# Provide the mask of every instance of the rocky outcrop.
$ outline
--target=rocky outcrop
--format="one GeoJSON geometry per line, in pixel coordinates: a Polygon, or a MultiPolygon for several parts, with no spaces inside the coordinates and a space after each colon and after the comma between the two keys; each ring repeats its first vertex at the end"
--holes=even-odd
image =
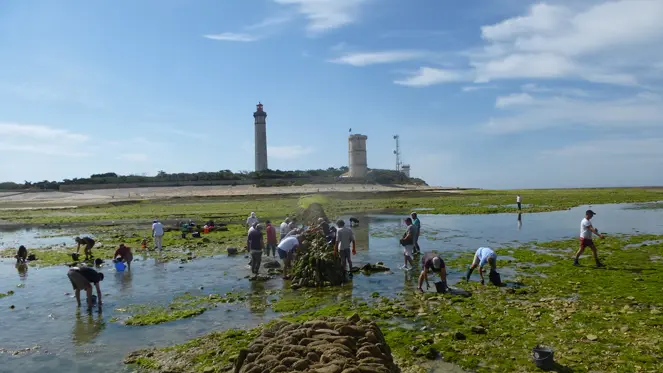
{"type": "Polygon", "coordinates": [[[361,319],[356,314],[349,318],[322,318],[302,323],[292,323],[285,321],[279,321],[267,328],[245,349],[241,351],[236,359],[234,373],[280,373],[293,372],[316,373],[396,373],[401,371],[394,362],[389,348],[379,327],[373,322],[361,319]]]}

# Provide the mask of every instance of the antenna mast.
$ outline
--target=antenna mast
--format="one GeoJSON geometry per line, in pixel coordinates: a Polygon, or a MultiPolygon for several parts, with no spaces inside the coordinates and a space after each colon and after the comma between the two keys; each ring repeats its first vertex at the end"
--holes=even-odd
{"type": "Polygon", "coordinates": [[[395,154],[396,158],[396,171],[399,172],[400,172],[401,166],[400,156],[399,135],[394,135],[393,138],[396,142],[396,149],[392,152],[395,154]]]}

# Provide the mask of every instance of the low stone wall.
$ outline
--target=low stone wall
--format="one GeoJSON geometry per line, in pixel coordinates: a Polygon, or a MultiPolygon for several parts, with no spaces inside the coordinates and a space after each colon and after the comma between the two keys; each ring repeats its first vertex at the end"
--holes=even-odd
{"type": "Polygon", "coordinates": [[[235,373],[274,373],[295,372],[318,373],[397,373],[401,370],[394,362],[390,350],[379,327],[373,322],[361,319],[357,314],[347,318],[322,318],[302,323],[292,323],[285,321],[280,321],[263,331],[246,349],[241,351],[235,364],[235,373]]]}

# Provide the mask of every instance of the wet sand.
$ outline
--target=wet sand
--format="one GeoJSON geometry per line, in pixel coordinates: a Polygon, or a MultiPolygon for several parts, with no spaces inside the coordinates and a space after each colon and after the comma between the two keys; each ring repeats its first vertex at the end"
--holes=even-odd
{"type": "Polygon", "coordinates": [[[338,193],[383,192],[421,191],[432,192],[460,192],[456,189],[424,186],[400,185],[330,184],[311,184],[302,186],[272,187],[238,186],[197,186],[106,189],[72,192],[30,192],[26,193],[8,192],[0,192],[0,209],[72,208],[82,206],[127,201],[163,199],[178,197],[219,197],[265,195],[291,195],[317,193],[338,193]]]}

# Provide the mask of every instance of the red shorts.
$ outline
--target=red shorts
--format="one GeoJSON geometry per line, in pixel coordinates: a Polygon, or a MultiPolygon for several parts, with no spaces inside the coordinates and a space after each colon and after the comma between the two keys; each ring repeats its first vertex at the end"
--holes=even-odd
{"type": "Polygon", "coordinates": [[[587,247],[591,247],[589,248],[595,247],[592,239],[588,239],[580,237],[579,239],[580,241],[580,248],[583,249],[587,247]]]}

